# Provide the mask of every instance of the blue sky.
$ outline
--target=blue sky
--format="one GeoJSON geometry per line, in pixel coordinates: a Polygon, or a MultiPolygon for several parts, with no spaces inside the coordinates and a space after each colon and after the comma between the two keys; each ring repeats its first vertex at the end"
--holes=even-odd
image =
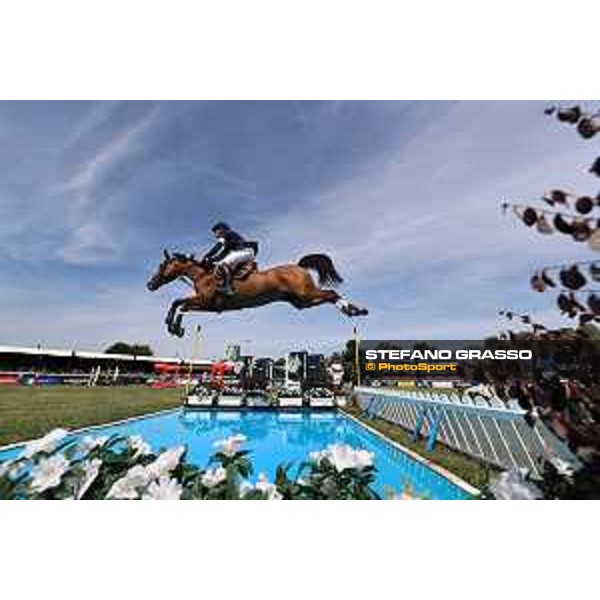
{"type": "MultiPolygon", "coordinates": [[[[585,172],[594,157],[594,147],[541,113],[545,103],[517,102],[0,102],[0,343],[101,349],[116,340],[148,342],[161,354],[189,354],[190,339],[174,340],[165,332],[162,319],[170,301],[188,291],[178,283],[151,295],[143,286],[161,258],[162,247],[199,252],[211,243],[209,224],[220,218],[261,243],[260,262],[264,265],[293,261],[312,251],[329,252],[345,280],[343,293],[371,309],[371,316],[360,324],[364,338],[477,338],[495,331],[499,307],[533,312],[546,322],[558,323],[552,296],[532,293],[527,282],[535,267],[564,260],[590,260],[588,247],[554,236],[540,236],[498,211],[502,199],[534,199],[553,186],[596,194],[595,181],[585,172]]],[[[331,306],[300,312],[282,304],[239,313],[193,316],[187,321],[204,325],[204,355],[219,355],[224,343],[245,340],[245,349],[261,355],[304,346],[314,351],[333,349],[350,335],[352,325],[331,306]]]]}

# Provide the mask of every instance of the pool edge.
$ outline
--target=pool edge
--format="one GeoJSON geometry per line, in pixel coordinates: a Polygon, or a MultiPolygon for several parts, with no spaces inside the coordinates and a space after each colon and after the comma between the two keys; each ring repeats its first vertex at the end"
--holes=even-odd
{"type": "Polygon", "coordinates": [[[481,490],[473,486],[448,470],[414,451],[389,438],[376,429],[370,426],[354,416],[343,410],[338,411],[349,419],[358,424],[407,455],[412,459],[440,475],[475,498],[481,495],[481,490]]]}

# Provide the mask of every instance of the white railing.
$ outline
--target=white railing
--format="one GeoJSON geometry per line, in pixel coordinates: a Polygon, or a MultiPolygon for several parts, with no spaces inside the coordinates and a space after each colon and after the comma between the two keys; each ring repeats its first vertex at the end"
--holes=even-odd
{"type": "Polygon", "coordinates": [[[504,468],[526,467],[538,475],[542,457],[558,456],[570,461],[576,460],[568,448],[549,431],[538,418],[531,424],[525,419],[526,411],[522,410],[515,401],[511,401],[507,404],[497,398],[471,397],[454,393],[442,393],[431,390],[426,391],[357,387],[353,390],[357,396],[358,402],[366,417],[378,417],[398,425],[411,432],[414,438],[423,437],[427,442],[427,448],[432,449],[436,441],[483,461],[504,468]]]}

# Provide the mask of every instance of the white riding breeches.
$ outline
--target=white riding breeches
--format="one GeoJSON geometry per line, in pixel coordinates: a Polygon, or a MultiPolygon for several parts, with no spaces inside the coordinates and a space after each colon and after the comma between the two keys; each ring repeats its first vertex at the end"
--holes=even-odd
{"type": "Polygon", "coordinates": [[[251,248],[245,249],[232,251],[226,256],[215,264],[219,265],[226,265],[233,269],[242,263],[254,260],[255,255],[251,248]]]}

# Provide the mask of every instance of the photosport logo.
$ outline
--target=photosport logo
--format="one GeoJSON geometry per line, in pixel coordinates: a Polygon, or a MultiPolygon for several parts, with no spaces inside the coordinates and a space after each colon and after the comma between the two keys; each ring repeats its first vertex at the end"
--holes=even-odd
{"type": "Polygon", "coordinates": [[[560,342],[521,340],[512,341],[489,339],[485,340],[364,340],[360,342],[358,356],[360,370],[363,381],[374,380],[404,379],[483,380],[490,378],[531,380],[540,374],[551,371],[564,374],[599,372],[600,364],[600,345],[596,342],[571,344],[560,342]]]}

